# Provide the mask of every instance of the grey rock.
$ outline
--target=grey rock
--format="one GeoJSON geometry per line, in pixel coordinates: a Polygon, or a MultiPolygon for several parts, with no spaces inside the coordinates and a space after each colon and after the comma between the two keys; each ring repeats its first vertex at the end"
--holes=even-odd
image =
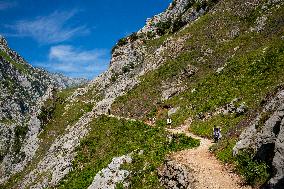
{"type": "Polygon", "coordinates": [[[255,26],[251,28],[251,31],[254,31],[258,33],[264,30],[264,28],[266,24],[267,18],[268,20],[267,16],[263,15],[265,16],[258,17],[256,21],[255,26]]]}
{"type": "Polygon", "coordinates": [[[181,107],[175,107],[171,108],[168,112],[168,116],[170,116],[176,113],[180,108],[181,107]]]}
{"type": "Polygon", "coordinates": [[[167,160],[158,170],[158,174],[160,183],[166,188],[169,189],[189,189],[194,188],[194,179],[189,169],[183,165],[182,165],[177,162],[173,160],[167,160]]]}
{"type": "Polygon", "coordinates": [[[161,100],[163,101],[168,99],[172,97],[173,97],[173,96],[178,94],[184,90],[184,87],[172,87],[163,91],[162,92],[162,96],[161,100]]]}
{"type": "Polygon", "coordinates": [[[115,189],[117,183],[123,183],[123,185],[128,185],[128,183],[125,183],[124,180],[128,177],[130,173],[129,171],[120,169],[121,165],[123,165],[125,163],[131,163],[132,161],[132,159],[130,155],[123,155],[125,156],[117,157],[113,158],[111,163],[107,166],[109,167],[103,169],[96,174],[92,183],[88,188],[89,189],[115,189]]]}
{"type": "Polygon", "coordinates": [[[243,114],[246,112],[247,108],[247,107],[243,102],[236,110],[236,112],[238,115],[243,114]]]}
{"type": "Polygon", "coordinates": [[[266,162],[269,165],[271,165],[274,172],[271,179],[269,180],[268,184],[270,188],[278,188],[279,184],[283,182],[284,176],[284,145],[283,147],[284,136],[284,90],[280,90],[264,107],[262,112],[253,122],[247,129],[243,131],[237,144],[234,146],[233,151],[234,155],[238,154],[240,150],[245,149],[253,149],[256,153],[256,158],[266,162]],[[261,120],[266,119],[263,126],[261,120]],[[268,117],[264,117],[264,115],[269,115],[268,117]]]}
{"type": "Polygon", "coordinates": [[[1,150],[0,171],[0,184],[4,182],[12,175],[23,170],[27,164],[32,160],[38,147],[38,135],[41,130],[40,122],[37,118],[44,101],[51,96],[53,91],[75,86],[86,82],[86,80],[77,79],[73,79],[57,74],[52,74],[42,69],[33,67],[29,64],[16,52],[9,48],[8,44],[4,37],[0,35],[0,48],[2,55],[0,58],[0,120],[0,146],[1,150]],[[18,138],[16,137],[20,137],[20,142],[21,144],[19,153],[15,151],[13,146],[18,138]],[[19,136],[15,137],[15,129],[21,128],[26,131],[23,136],[19,136]]]}
{"type": "Polygon", "coordinates": [[[222,72],[225,67],[224,66],[219,68],[216,70],[216,74],[217,72],[218,74],[222,72]]]}
{"type": "MultiPolygon", "coordinates": [[[[169,7],[163,12],[151,18],[148,18],[144,27],[138,31],[138,35],[145,34],[149,33],[149,32],[153,33],[157,37],[159,37],[157,33],[157,24],[162,22],[171,21],[173,24],[176,20],[180,19],[184,22],[189,23],[194,21],[197,19],[206,12],[205,10],[201,8],[201,9],[197,11],[196,8],[192,7],[193,6],[188,6],[190,2],[187,0],[175,0],[175,3],[171,3],[169,7]]],[[[196,2],[199,0],[195,0],[196,2]]]]}
{"type": "Polygon", "coordinates": [[[229,35],[230,38],[235,38],[239,36],[240,32],[240,31],[239,27],[235,26],[235,28],[234,26],[229,35]]]}

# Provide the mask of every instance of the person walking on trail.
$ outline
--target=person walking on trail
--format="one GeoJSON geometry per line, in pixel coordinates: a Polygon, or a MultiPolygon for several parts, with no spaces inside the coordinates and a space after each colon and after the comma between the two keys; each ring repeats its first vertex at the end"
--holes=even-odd
{"type": "Polygon", "coordinates": [[[167,120],[167,125],[171,125],[172,121],[170,117],[168,117],[167,120]]]}
{"type": "Polygon", "coordinates": [[[111,111],[112,110],[108,109],[108,115],[111,115],[111,111]]]}
{"type": "Polygon", "coordinates": [[[213,136],[215,144],[216,143],[220,140],[222,136],[221,135],[221,128],[220,127],[216,127],[214,124],[213,132],[213,136]]]}

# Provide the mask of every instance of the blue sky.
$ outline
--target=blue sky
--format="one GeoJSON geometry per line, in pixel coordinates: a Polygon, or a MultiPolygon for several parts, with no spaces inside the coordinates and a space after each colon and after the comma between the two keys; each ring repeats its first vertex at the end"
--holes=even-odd
{"type": "Polygon", "coordinates": [[[18,52],[30,63],[35,66],[45,68],[50,71],[55,72],[60,72],[71,77],[83,77],[91,79],[106,70],[108,66],[110,58],[110,50],[117,40],[141,28],[145,23],[146,18],[150,17],[165,10],[172,0],[35,0],[0,0],[0,32],[8,41],[10,47],[18,52]]]}

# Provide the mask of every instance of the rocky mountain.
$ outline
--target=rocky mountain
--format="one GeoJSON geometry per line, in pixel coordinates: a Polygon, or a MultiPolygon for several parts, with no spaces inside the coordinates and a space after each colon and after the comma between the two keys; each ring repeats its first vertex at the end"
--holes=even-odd
{"type": "MultiPolygon", "coordinates": [[[[283,162],[283,103],[284,35],[284,11],[283,0],[174,0],[164,12],[146,20],[145,26],[139,31],[119,40],[112,50],[112,58],[108,70],[84,86],[57,91],[47,86],[59,84],[49,75],[44,81],[41,70],[33,69],[26,74],[28,65],[10,53],[3,54],[1,69],[6,67],[16,71],[2,80],[7,84],[5,90],[15,90],[11,99],[13,106],[3,105],[8,111],[2,111],[1,116],[6,116],[1,127],[1,137],[3,138],[0,182],[3,188],[163,188],[162,183],[174,183],[177,188],[190,187],[194,178],[183,181],[184,175],[192,175],[186,165],[171,165],[181,176],[175,175],[166,169],[171,153],[184,149],[199,146],[198,140],[182,135],[173,135],[168,133],[166,119],[171,116],[172,122],[171,127],[189,126],[189,131],[202,137],[211,138],[213,125],[221,126],[223,139],[209,149],[221,161],[235,166],[235,172],[242,176],[246,183],[258,188],[283,188],[284,169],[283,162]],[[158,170],[162,165],[165,174],[176,180],[159,181],[158,170]],[[18,82],[21,89],[8,86],[10,80],[18,82]],[[8,78],[17,74],[26,75],[26,80],[21,77],[13,80],[8,78]],[[40,86],[26,84],[25,80],[39,82],[40,86]],[[11,112],[18,109],[11,119],[5,112],[11,112]],[[32,104],[40,108],[24,108],[28,104],[32,104]],[[18,120],[19,126],[14,125],[13,120],[18,120]],[[23,88],[30,88],[25,95],[23,88]],[[34,95],[37,99],[30,101],[34,95]]],[[[6,95],[0,99],[9,99],[6,95]]]]}
{"type": "Polygon", "coordinates": [[[71,79],[58,74],[51,74],[44,70],[32,67],[18,54],[9,48],[6,40],[1,35],[0,40],[0,90],[0,104],[0,151],[1,171],[2,180],[7,175],[21,171],[27,163],[34,155],[37,144],[35,138],[41,129],[40,122],[37,117],[41,105],[47,98],[51,96],[53,91],[63,89],[69,87],[75,87],[86,82],[86,80],[80,79],[71,79]]]}

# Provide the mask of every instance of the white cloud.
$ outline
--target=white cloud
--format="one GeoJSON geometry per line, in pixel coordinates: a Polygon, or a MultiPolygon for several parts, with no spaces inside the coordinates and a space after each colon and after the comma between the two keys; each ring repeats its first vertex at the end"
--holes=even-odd
{"type": "Polygon", "coordinates": [[[59,45],[51,47],[49,53],[47,62],[41,62],[35,63],[36,66],[43,67],[53,72],[59,72],[72,77],[83,77],[91,79],[107,69],[109,62],[109,58],[108,51],[99,49],[87,50],[77,49],[72,46],[68,45],[59,45]]]}
{"type": "Polygon", "coordinates": [[[37,41],[41,43],[49,44],[61,42],[65,41],[75,36],[89,34],[89,29],[84,25],[72,27],[66,23],[71,20],[78,11],[74,10],[72,11],[58,12],[58,11],[46,16],[41,16],[31,20],[21,20],[16,22],[12,25],[5,25],[13,32],[7,35],[13,36],[20,37],[32,37],[37,41]]]}
{"type": "Polygon", "coordinates": [[[17,4],[16,2],[12,1],[0,1],[0,10],[4,10],[15,7],[17,4]]]}

